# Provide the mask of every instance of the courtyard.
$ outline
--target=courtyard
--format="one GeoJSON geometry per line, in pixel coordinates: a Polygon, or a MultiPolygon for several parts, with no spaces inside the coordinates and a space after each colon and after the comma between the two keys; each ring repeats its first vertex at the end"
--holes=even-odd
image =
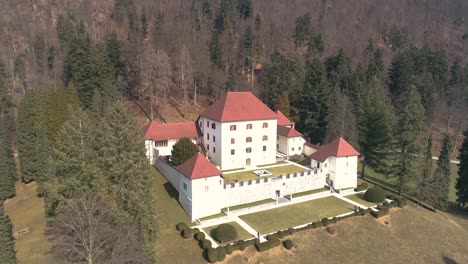
{"type": "Polygon", "coordinates": [[[282,162],[282,163],[273,164],[269,166],[263,166],[256,168],[254,168],[247,170],[240,169],[240,171],[227,171],[223,172],[223,176],[225,180],[225,184],[230,184],[230,183],[253,180],[262,179],[268,177],[276,177],[290,173],[294,173],[307,171],[307,168],[296,164],[292,162],[288,162],[286,163],[282,162]],[[260,169],[270,171],[271,175],[264,177],[260,177],[252,172],[260,169]]]}

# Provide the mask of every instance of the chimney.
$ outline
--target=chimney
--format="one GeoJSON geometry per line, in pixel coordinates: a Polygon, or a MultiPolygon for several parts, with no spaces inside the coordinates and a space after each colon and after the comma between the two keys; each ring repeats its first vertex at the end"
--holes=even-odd
{"type": "Polygon", "coordinates": [[[292,129],[295,129],[295,123],[293,121],[291,124],[292,129]]]}

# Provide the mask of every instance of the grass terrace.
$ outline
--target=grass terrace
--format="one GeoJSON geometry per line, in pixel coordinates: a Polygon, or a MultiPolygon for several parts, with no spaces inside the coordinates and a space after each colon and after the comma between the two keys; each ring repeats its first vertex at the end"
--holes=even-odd
{"type": "MultiPolygon", "coordinates": [[[[256,206],[264,204],[276,202],[275,201],[274,199],[264,199],[266,200],[262,200],[250,203],[238,205],[230,207],[229,208],[230,211],[238,210],[241,209],[256,206]]],[[[227,208],[224,208],[220,211],[224,212],[227,212],[227,208]]]]}
{"type": "MultiPolygon", "coordinates": [[[[228,224],[232,225],[235,229],[237,232],[237,236],[235,240],[243,240],[247,239],[252,238],[252,235],[244,229],[236,222],[230,222],[226,224],[228,224]]],[[[212,237],[211,232],[211,231],[219,226],[220,225],[214,225],[216,226],[212,226],[203,228],[204,231],[212,237]]],[[[225,241],[228,242],[232,242],[230,241],[225,241]]]]}
{"type": "MultiPolygon", "coordinates": [[[[247,171],[238,172],[222,174],[225,180],[225,184],[227,184],[234,183],[236,179],[238,182],[252,180],[256,180],[260,178],[266,178],[264,177],[259,177],[251,171],[260,170],[257,168],[247,171]]],[[[307,171],[307,170],[301,167],[294,165],[290,164],[292,165],[287,165],[275,167],[263,167],[261,168],[269,171],[273,174],[272,175],[267,177],[275,177],[286,174],[290,173],[307,171]]]]}
{"type": "Polygon", "coordinates": [[[378,203],[369,202],[364,199],[364,193],[358,193],[354,194],[346,196],[344,197],[362,205],[369,207],[376,205],[378,203]]]}
{"type": "Polygon", "coordinates": [[[253,228],[263,234],[273,232],[308,223],[327,217],[331,217],[352,211],[354,210],[354,206],[336,197],[331,196],[324,198],[318,199],[296,204],[245,215],[239,217],[253,228]]]}
{"type": "MultiPolygon", "coordinates": [[[[292,194],[293,199],[297,197],[299,197],[313,194],[322,192],[327,191],[329,190],[326,188],[321,188],[319,189],[311,190],[303,192],[297,193],[292,194]]],[[[288,196],[289,198],[289,195],[285,195],[288,196]]]]}

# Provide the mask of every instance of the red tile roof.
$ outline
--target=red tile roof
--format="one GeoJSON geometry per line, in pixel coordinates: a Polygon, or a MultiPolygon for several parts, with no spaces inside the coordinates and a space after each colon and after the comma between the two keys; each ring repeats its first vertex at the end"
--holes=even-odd
{"type": "Polygon", "coordinates": [[[291,128],[284,126],[279,126],[278,124],[277,129],[277,134],[282,135],[280,136],[291,137],[298,137],[302,136],[302,134],[293,128],[291,128]]]}
{"type": "Polygon", "coordinates": [[[359,152],[355,150],[352,146],[341,137],[337,139],[326,145],[325,145],[315,152],[309,156],[312,159],[321,162],[325,161],[327,158],[332,156],[335,157],[358,156],[359,152]]]}
{"type": "Polygon", "coordinates": [[[153,120],[148,125],[143,128],[144,138],[145,139],[158,141],[159,140],[179,139],[185,137],[190,138],[194,138],[202,136],[201,133],[196,124],[196,122],[175,123],[163,124],[159,124],[153,120]]]}
{"type": "Polygon", "coordinates": [[[291,126],[291,122],[292,123],[281,111],[277,110],[276,112],[278,120],[277,123],[278,126],[291,126]]]}
{"type": "Polygon", "coordinates": [[[205,110],[200,116],[216,121],[221,122],[241,121],[256,120],[277,119],[277,115],[254,95],[250,92],[228,92],[205,110]]]}
{"type": "Polygon", "coordinates": [[[176,168],[185,176],[190,179],[197,179],[215,176],[219,176],[223,173],[218,169],[209,161],[202,155],[198,153],[198,154],[191,158],[181,165],[176,168]]]}

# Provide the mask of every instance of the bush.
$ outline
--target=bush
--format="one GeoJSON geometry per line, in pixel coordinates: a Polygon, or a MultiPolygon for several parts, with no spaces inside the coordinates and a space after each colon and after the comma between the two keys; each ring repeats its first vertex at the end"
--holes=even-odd
{"type": "Polygon", "coordinates": [[[361,191],[366,190],[368,188],[368,184],[365,182],[362,183],[355,188],[354,187],[354,191],[358,192],[361,191]]]}
{"type": "Polygon", "coordinates": [[[206,256],[208,260],[210,263],[214,263],[218,261],[218,253],[216,249],[210,248],[205,251],[206,252],[206,256]]]}
{"type": "Polygon", "coordinates": [[[288,230],[289,235],[293,235],[296,231],[293,227],[289,227],[288,230]]]}
{"type": "Polygon", "coordinates": [[[223,261],[226,257],[226,251],[225,247],[221,246],[219,247],[216,248],[216,249],[218,256],[218,261],[223,261]]]}
{"type": "Polygon", "coordinates": [[[325,227],[329,225],[331,221],[327,218],[323,218],[322,221],[324,227],[325,225],[325,227]]]}
{"type": "Polygon", "coordinates": [[[278,246],[281,245],[281,239],[280,241],[277,237],[276,239],[270,240],[268,241],[269,245],[269,247],[270,249],[278,246]]]}
{"type": "Polygon", "coordinates": [[[406,206],[407,203],[405,198],[401,197],[397,197],[395,200],[396,204],[397,202],[398,207],[403,208],[405,206],[406,206]]]}
{"type": "Polygon", "coordinates": [[[321,221],[317,221],[312,223],[313,228],[319,228],[323,226],[323,223],[321,221]]]}
{"type": "Polygon", "coordinates": [[[290,160],[294,162],[298,162],[302,160],[303,158],[303,156],[301,155],[296,154],[294,155],[291,157],[290,156],[290,160]]]}
{"type": "Polygon", "coordinates": [[[187,229],[183,229],[181,233],[182,233],[182,236],[186,239],[188,239],[193,238],[194,234],[194,231],[192,229],[188,228],[187,229]]]}
{"type": "Polygon", "coordinates": [[[289,234],[288,230],[282,230],[277,232],[278,236],[280,239],[284,238],[289,235],[289,234]]]}
{"type": "Polygon", "coordinates": [[[385,202],[385,194],[383,190],[379,187],[378,186],[374,186],[366,191],[364,195],[364,199],[369,202],[382,203],[384,200],[385,202]]]}
{"type": "Polygon", "coordinates": [[[245,250],[246,246],[247,246],[244,240],[238,240],[240,241],[236,241],[238,242],[236,243],[240,251],[241,249],[241,251],[245,250]]]}
{"type": "Polygon", "coordinates": [[[337,223],[339,220],[339,218],[335,217],[332,218],[332,223],[337,223]]]}
{"type": "Polygon", "coordinates": [[[278,234],[269,234],[271,235],[267,235],[266,238],[268,240],[278,239],[278,234]]]}
{"type": "Polygon", "coordinates": [[[213,238],[219,242],[223,243],[226,242],[235,240],[237,236],[237,232],[233,225],[227,224],[222,224],[213,230],[213,238]]]}
{"type": "Polygon", "coordinates": [[[395,200],[396,198],[397,197],[393,194],[387,194],[385,195],[387,199],[391,200],[395,200]]]}
{"type": "Polygon", "coordinates": [[[383,209],[385,210],[380,210],[376,212],[377,211],[372,211],[370,212],[372,216],[373,216],[377,219],[388,214],[389,210],[388,212],[388,209],[383,209]]]}
{"type": "Polygon", "coordinates": [[[294,245],[292,241],[289,239],[287,241],[286,239],[283,243],[283,245],[286,249],[290,250],[292,249],[294,245]]]}
{"type": "Polygon", "coordinates": [[[379,204],[378,206],[377,204],[377,209],[380,210],[384,210],[388,209],[387,206],[386,206],[383,204],[379,204]]]}
{"type": "Polygon", "coordinates": [[[253,246],[257,240],[259,243],[259,239],[252,239],[250,240],[246,240],[245,243],[246,247],[249,246],[253,246]]]}
{"type": "Polygon", "coordinates": [[[255,247],[259,253],[260,252],[266,251],[270,249],[270,245],[269,241],[268,241],[261,243],[259,242],[255,243],[255,247]]]}
{"type": "Polygon", "coordinates": [[[201,241],[199,240],[205,239],[205,234],[202,232],[198,232],[194,234],[196,235],[194,236],[197,241],[201,241]]]}
{"type": "Polygon", "coordinates": [[[183,222],[181,222],[177,224],[176,227],[177,231],[181,232],[183,229],[187,229],[189,228],[187,224],[183,222]]]}
{"type": "Polygon", "coordinates": [[[193,230],[195,234],[200,232],[200,229],[198,228],[194,228],[193,230]]]}
{"type": "Polygon", "coordinates": [[[338,228],[334,225],[330,225],[332,226],[327,226],[326,229],[327,232],[332,235],[336,233],[337,229],[338,228]]]}
{"type": "Polygon", "coordinates": [[[226,250],[226,253],[229,255],[233,253],[234,249],[233,245],[229,244],[225,246],[226,250]]]}
{"type": "Polygon", "coordinates": [[[212,245],[210,240],[205,239],[201,239],[203,240],[200,240],[199,244],[201,248],[205,250],[211,248],[212,245]]]}

